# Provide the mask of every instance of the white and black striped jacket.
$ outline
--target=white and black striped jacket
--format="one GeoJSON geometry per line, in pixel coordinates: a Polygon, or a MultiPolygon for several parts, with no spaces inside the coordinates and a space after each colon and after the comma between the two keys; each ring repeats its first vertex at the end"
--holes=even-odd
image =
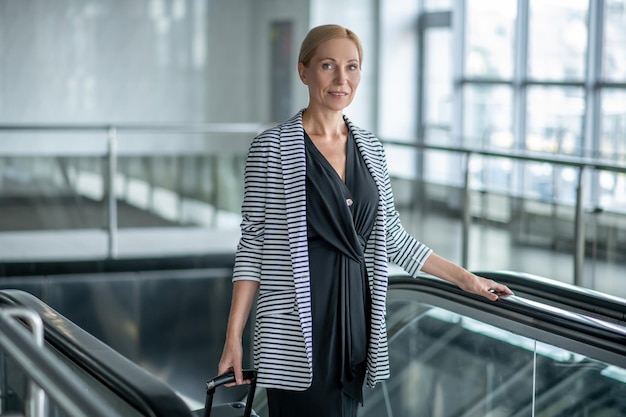
{"type": "MultiPolygon", "coordinates": [[[[233,280],[255,280],[261,283],[257,301],[254,343],[254,365],[258,370],[258,386],[298,390],[305,390],[312,380],[312,331],[307,236],[305,181],[305,145],[301,111],[291,119],[260,134],[251,143],[245,169],[245,193],[242,208],[241,238],[237,248],[233,280]]],[[[370,387],[389,376],[389,364],[385,317],[385,311],[389,260],[400,266],[409,274],[415,276],[432,251],[409,235],[402,226],[394,206],[390,180],[382,144],[374,135],[355,126],[345,117],[346,123],[378,188],[379,200],[375,226],[367,243],[365,255],[372,300],[371,333],[368,349],[367,382],[370,387]]]]}

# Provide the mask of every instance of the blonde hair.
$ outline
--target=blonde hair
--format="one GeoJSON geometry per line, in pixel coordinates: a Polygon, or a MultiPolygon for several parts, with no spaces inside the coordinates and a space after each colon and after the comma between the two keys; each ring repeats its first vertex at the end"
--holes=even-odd
{"type": "Polygon", "coordinates": [[[307,67],[320,44],[332,39],[345,38],[352,40],[355,44],[357,48],[359,60],[359,68],[362,63],[362,45],[360,40],[354,32],[341,26],[333,24],[328,24],[315,27],[310,30],[302,42],[299,55],[298,62],[302,64],[307,67]]]}

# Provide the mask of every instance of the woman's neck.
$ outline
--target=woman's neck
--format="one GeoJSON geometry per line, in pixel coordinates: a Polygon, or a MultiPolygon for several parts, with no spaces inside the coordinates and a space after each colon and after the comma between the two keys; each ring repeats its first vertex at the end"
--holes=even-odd
{"type": "Polygon", "coordinates": [[[302,116],[304,129],[311,136],[324,137],[331,138],[339,136],[343,136],[348,132],[341,112],[322,112],[307,108],[302,116]]]}

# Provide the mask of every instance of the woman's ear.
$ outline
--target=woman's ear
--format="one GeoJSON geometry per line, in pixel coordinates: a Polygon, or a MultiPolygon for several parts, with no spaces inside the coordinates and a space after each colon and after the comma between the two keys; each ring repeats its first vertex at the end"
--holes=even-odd
{"type": "Polygon", "coordinates": [[[306,68],[304,64],[300,62],[298,64],[298,73],[300,78],[303,83],[303,84],[307,85],[306,70],[306,68]]]}

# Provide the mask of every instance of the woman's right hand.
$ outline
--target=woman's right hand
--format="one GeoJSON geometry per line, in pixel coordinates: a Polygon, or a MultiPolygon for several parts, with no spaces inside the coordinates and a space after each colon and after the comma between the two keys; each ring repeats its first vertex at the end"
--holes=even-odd
{"type": "Polygon", "coordinates": [[[243,379],[242,368],[243,349],[242,346],[242,334],[259,286],[258,282],[250,280],[239,280],[234,283],[232,300],[226,335],[226,340],[223,351],[222,356],[218,365],[218,376],[231,371],[235,374],[235,384],[229,384],[226,386],[239,385],[251,382],[243,379]]]}
{"type": "Polygon", "coordinates": [[[235,384],[228,384],[225,386],[239,385],[251,382],[248,380],[244,380],[242,372],[242,360],[243,354],[242,343],[239,341],[233,341],[227,340],[225,343],[222,355],[218,367],[218,376],[228,372],[233,372],[235,376],[235,384]]]}

